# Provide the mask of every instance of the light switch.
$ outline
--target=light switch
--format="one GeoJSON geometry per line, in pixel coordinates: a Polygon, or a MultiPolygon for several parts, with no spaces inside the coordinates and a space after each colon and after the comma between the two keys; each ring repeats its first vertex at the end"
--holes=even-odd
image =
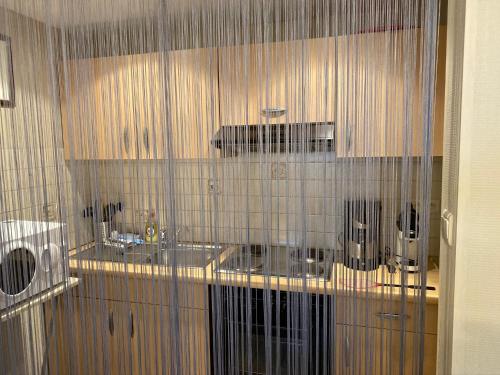
{"type": "Polygon", "coordinates": [[[453,214],[446,209],[444,209],[441,216],[441,230],[443,239],[447,242],[449,246],[453,246],[453,230],[454,218],[453,214]]]}

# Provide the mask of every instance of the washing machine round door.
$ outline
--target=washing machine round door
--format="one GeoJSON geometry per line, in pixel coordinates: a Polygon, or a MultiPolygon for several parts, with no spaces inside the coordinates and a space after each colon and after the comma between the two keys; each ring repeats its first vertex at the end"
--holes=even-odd
{"type": "Polygon", "coordinates": [[[4,249],[0,250],[0,292],[12,296],[17,295],[28,289],[35,278],[36,268],[36,261],[35,254],[31,246],[23,242],[16,241],[16,242],[8,244],[4,249]]]}

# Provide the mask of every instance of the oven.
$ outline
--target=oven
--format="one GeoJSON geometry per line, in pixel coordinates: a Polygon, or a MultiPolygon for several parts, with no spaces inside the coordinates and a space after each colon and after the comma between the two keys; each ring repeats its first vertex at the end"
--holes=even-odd
{"type": "Polygon", "coordinates": [[[328,337],[331,306],[328,296],[303,293],[224,286],[212,286],[210,294],[211,301],[212,357],[212,374],[327,374],[330,367],[330,347],[328,337]]]}

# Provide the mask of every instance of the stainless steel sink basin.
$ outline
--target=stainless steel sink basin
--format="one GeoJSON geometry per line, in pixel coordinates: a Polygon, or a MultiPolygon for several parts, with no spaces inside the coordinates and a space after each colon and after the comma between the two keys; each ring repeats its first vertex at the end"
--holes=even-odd
{"type": "Polygon", "coordinates": [[[206,267],[214,258],[221,251],[221,246],[193,244],[177,244],[176,248],[172,249],[164,249],[157,252],[153,258],[153,264],[161,264],[170,266],[187,267],[206,267]]]}
{"type": "Polygon", "coordinates": [[[141,264],[150,264],[171,266],[184,267],[205,267],[218,255],[222,248],[221,246],[208,245],[202,244],[190,244],[178,243],[175,248],[165,249],[159,249],[158,244],[148,244],[140,245],[124,249],[103,245],[98,245],[73,256],[76,259],[102,261],[141,264]]]}
{"type": "Polygon", "coordinates": [[[157,246],[149,245],[141,245],[124,249],[112,246],[102,245],[97,245],[87,250],[80,252],[73,256],[76,259],[101,261],[139,263],[150,263],[153,255],[157,252],[157,246]]]}

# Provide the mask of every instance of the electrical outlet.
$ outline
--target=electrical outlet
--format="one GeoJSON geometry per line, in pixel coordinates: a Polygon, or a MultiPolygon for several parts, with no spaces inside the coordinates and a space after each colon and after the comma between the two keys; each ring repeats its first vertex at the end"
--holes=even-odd
{"type": "Polygon", "coordinates": [[[57,205],[55,204],[46,204],[44,205],[43,206],[43,213],[46,218],[51,221],[56,219],[56,215],[57,205]]]}
{"type": "Polygon", "coordinates": [[[273,162],[271,166],[271,178],[274,179],[278,179],[282,180],[287,179],[288,173],[288,171],[287,164],[283,162],[273,162]]]}
{"type": "Polygon", "coordinates": [[[208,190],[210,194],[219,194],[220,192],[220,191],[217,180],[212,178],[209,178],[208,181],[208,190]]]}
{"type": "Polygon", "coordinates": [[[149,213],[148,210],[138,209],[136,211],[135,209],[135,214],[136,218],[143,221],[147,218],[149,213]]]}

